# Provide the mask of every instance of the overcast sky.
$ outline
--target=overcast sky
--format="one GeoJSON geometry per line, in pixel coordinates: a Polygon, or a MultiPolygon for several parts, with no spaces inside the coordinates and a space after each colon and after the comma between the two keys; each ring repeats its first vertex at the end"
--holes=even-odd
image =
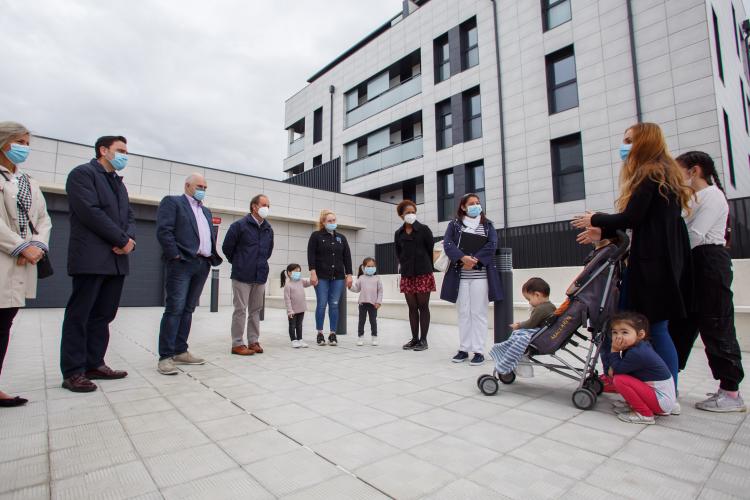
{"type": "Polygon", "coordinates": [[[283,128],[284,101],[304,86],[308,77],[400,10],[402,0],[130,0],[0,0],[0,120],[21,121],[35,134],[92,145],[98,135],[119,134],[127,136],[131,152],[281,179],[282,161],[286,154],[286,133],[283,128]]]}

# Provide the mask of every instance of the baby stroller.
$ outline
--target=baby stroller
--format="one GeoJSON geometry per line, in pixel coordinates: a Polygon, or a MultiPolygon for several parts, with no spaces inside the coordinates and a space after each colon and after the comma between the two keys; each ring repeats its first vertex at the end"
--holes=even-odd
{"type": "MultiPolygon", "coordinates": [[[[566,291],[567,299],[533,336],[525,352],[526,360],[519,361],[519,365],[539,366],[579,382],[572,396],[573,403],[578,409],[589,410],[595,405],[597,397],[603,390],[603,385],[599,378],[596,367],[603,338],[608,328],[609,319],[616,310],[619,296],[619,286],[622,264],[629,247],[629,238],[624,232],[618,231],[619,245],[609,244],[594,251],[581,272],[566,291]]],[[[516,378],[515,372],[502,374],[493,369],[493,374],[483,374],[477,379],[477,384],[482,393],[489,396],[497,393],[499,389],[498,380],[504,384],[512,384],[516,378]]]]}

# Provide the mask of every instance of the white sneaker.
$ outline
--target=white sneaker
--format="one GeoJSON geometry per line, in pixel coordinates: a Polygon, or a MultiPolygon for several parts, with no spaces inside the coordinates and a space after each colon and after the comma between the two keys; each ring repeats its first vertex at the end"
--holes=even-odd
{"type": "Polygon", "coordinates": [[[721,389],[719,389],[717,393],[708,393],[709,398],[703,401],[695,403],[697,409],[714,412],[745,412],[747,409],[743,399],[738,393],[738,398],[732,398],[721,389]]]}
{"type": "Polygon", "coordinates": [[[298,340],[298,347],[303,348],[307,348],[309,347],[307,343],[303,340],[298,340]]]}
{"type": "Polygon", "coordinates": [[[297,340],[293,340],[291,343],[292,347],[295,348],[300,348],[300,342],[297,340]]]}
{"type": "Polygon", "coordinates": [[[624,422],[629,423],[650,425],[655,424],[655,418],[652,416],[645,416],[633,411],[625,413],[618,413],[617,415],[618,419],[624,422]]]}
{"type": "Polygon", "coordinates": [[[371,343],[372,346],[378,346],[379,344],[377,337],[373,337],[371,343]]]}
{"type": "Polygon", "coordinates": [[[172,358],[166,358],[158,361],[158,372],[164,375],[175,375],[179,373],[179,371],[176,367],[174,362],[172,358]]]}
{"type": "Polygon", "coordinates": [[[363,346],[364,344],[363,338],[361,337],[359,337],[356,345],[359,346],[363,346]]]}

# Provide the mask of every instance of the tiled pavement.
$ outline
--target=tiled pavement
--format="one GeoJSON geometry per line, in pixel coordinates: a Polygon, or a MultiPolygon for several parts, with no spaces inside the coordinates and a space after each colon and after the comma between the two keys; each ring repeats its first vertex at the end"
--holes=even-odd
{"type": "MultiPolygon", "coordinates": [[[[110,366],[130,371],[128,379],[103,382],[94,394],[73,394],[60,388],[58,361],[61,310],[23,310],[17,318],[1,382],[3,389],[32,399],[27,407],[0,411],[0,499],[171,498],[296,498],[346,499],[393,498],[471,499],[492,498],[750,498],[750,422],[744,413],[718,415],[696,411],[691,405],[714,387],[702,353],[697,349],[680,381],[683,415],[660,418],[657,425],[645,427],[619,422],[609,411],[609,397],[602,397],[594,411],[580,412],[570,403],[571,383],[545,372],[502,388],[498,396],[483,397],[474,385],[478,375],[491,369],[449,363],[456,344],[455,327],[432,325],[430,350],[420,353],[401,351],[408,327],[405,321],[381,320],[381,345],[357,347],[351,335],[341,338],[340,346],[294,350],[288,345],[284,311],[269,310],[263,328],[264,354],[246,358],[229,355],[229,309],[212,314],[202,307],[194,318],[191,350],[210,361],[204,366],[182,368],[184,372],[171,378],[157,374],[154,354],[160,309],[122,309],[114,325],[108,358],[110,366]]],[[[305,320],[308,342],[312,340],[312,313],[305,320]]]]}

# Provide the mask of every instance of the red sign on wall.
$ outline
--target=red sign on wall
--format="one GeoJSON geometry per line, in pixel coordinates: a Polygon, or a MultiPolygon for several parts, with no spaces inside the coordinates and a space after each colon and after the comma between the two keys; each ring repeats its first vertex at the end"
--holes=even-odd
{"type": "Polygon", "coordinates": [[[212,217],[212,224],[215,225],[220,225],[222,219],[219,217],[212,217]]]}

